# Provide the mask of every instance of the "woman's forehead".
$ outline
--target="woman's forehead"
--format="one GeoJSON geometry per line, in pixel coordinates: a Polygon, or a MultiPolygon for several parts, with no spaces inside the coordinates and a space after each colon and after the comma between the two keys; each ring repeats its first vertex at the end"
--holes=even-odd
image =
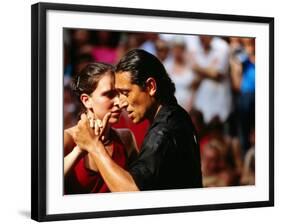
{"type": "Polygon", "coordinates": [[[114,76],[113,76],[110,74],[105,74],[107,75],[102,76],[98,83],[96,90],[98,91],[102,91],[102,92],[110,90],[114,88],[114,76]]]}

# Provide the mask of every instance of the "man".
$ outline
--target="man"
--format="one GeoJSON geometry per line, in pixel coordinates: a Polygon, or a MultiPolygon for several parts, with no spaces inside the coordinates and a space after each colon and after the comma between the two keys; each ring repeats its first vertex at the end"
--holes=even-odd
{"type": "MultiPolygon", "coordinates": [[[[150,122],[150,127],[143,142],[138,158],[132,163],[127,171],[123,169],[114,162],[107,153],[99,136],[94,139],[94,132],[89,126],[86,116],[83,115],[77,129],[75,136],[75,140],[79,147],[85,149],[92,155],[101,174],[104,180],[111,191],[126,191],[149,190],[174,189],[193,188],[202,187],[202,178],[200,160],[200,154],[194,127],[187,112],[178,105],[174,96],[175,88],[161,62],[153,55],[143,50],[136,49],[129,52],[123,57],[117,66],[115,83],[116,89],[119,93],[120,106],[126,110],[130,119],[136,124],[146,119],[150,122]]],[[[103,123],[104,127],[110,114],[105,116],[103,123]]]]}

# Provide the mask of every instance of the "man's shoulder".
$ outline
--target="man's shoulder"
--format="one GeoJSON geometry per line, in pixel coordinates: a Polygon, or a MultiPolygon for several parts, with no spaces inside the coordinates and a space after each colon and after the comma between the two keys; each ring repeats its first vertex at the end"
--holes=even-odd
{"type": "Polygon", "coordinates": [[[162,115],[163,117],[157,125],[159,129],[167,129],[168,131],[175,130],[190,128],[192,128],[193,127],[191,119],[189,115],[183,108],[178,105],[174,105],[170,106],[167,106],[165,109],[165,115],[162,115]]]}
{"type": "Polygon", "coordinates": [[[146,135],[141,148],[141,152],[146,151],[153,152],[157,150],[159,149],[157,148],[164,146],[162,145],[167,145],[171,138],[171,133],[168,128],[168,127],[165,126],[164,123],[159,123],[157,126],[149,130],[147,134],[146,135]]]}

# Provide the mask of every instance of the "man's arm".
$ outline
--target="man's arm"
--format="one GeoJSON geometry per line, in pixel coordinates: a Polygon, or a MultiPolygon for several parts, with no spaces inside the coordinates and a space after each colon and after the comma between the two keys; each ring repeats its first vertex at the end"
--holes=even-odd
{"type": "Polygon", "coordinates": [[[90,151],[90,155],[95,161],[99,171],[108,187],[112,192],[123,191],[139,191],[139,190],[135,182],[130,173],[121,167],[116,163],[112,159],[106,151],[104,147],[100,141],[97,145],[91,148],[95,149],[90,151]]]}

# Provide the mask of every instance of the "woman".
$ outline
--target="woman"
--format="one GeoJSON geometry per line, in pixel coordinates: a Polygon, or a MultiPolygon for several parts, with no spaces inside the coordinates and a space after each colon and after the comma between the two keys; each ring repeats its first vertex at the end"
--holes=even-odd
{"type": "MultiPolygon", "coordinates": [[[[103,132],[102,141],[109,154],[117,164],[124,168],[133,160],[137,153],[135,139],[131,132],[127,129],[114,129],[110,126],[118,122],[121,111],[119,105],[119,100],[116,92],[114,88],[114,69],[111,65],[103,63],[89,63],[73,80],[73,89],[82,102],[84,109],[84,113],[86,113],[90,123],[90,126],[95,129],[96,132],[102,129],[102,124],[101,120],[109,113],[108,124],[103,132]]],[[[76,146],[74,140],[73,136],[76,126],[64,130],[64,171],[65,181],[64,186],[65,194],[97,193],[98,192],[109,192],[109,190],[98,171],[96,164],[86,151],[76,146]]]]}

